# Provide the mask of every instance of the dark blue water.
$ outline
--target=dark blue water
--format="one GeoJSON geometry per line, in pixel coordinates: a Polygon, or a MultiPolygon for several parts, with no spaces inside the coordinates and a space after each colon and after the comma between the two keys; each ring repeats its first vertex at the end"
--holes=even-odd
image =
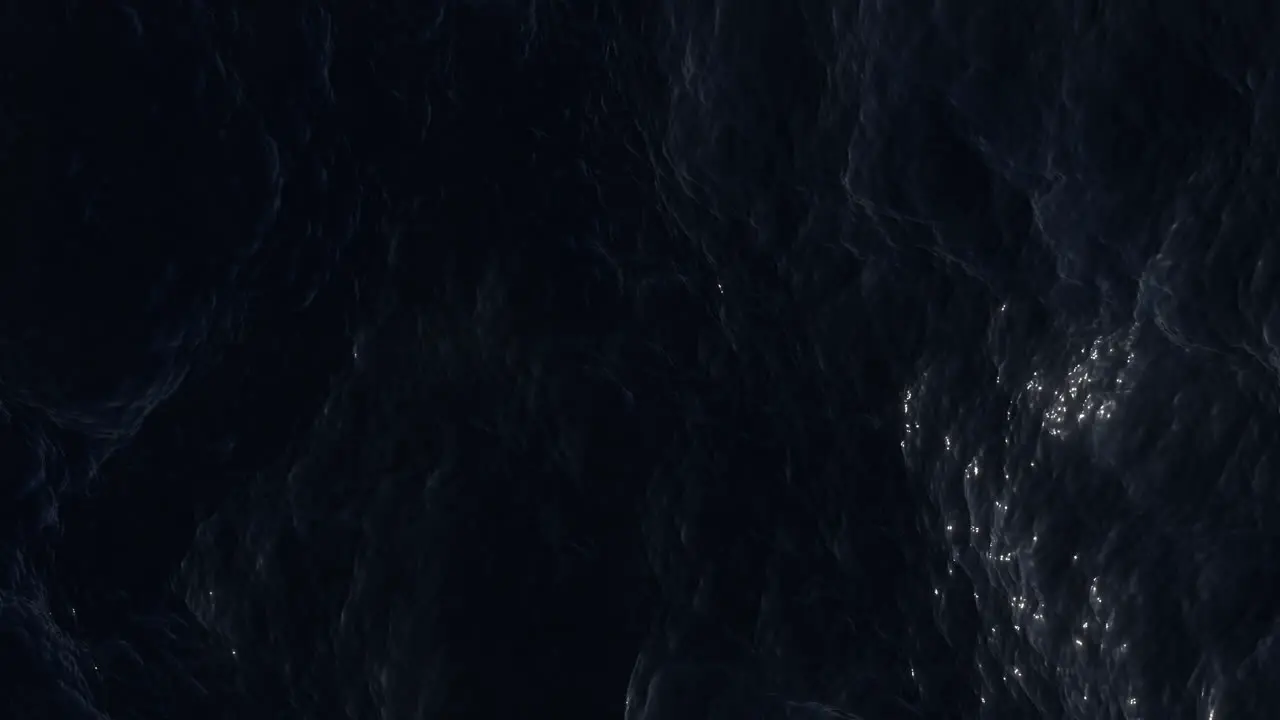
{"type": "Polygon", "coordinates": [[[1280,251],[1280,16],[1265,3],[725,2],[185,2],[10,4],[0,16],[0,716],[7,718],[625,718],[632,720],[779,718],[1269,719],[1280,705],[1280,251]]]}

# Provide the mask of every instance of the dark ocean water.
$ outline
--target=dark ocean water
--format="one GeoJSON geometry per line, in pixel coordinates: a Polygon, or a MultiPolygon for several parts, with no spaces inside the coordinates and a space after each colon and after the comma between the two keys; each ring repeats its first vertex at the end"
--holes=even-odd
{"type": "Polygon", "coordinates": [[[630,720],[1018,718],[1239,720],[1280,714],[1280,16],[1267,2],[649,2],[87,2],[5,3],[0,23],[0,719],[623,718],[630,720]]]}

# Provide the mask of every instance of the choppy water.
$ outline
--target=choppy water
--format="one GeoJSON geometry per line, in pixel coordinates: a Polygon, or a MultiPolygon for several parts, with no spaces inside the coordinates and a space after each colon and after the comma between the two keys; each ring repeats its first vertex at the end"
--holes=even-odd
{"type": "Polygon", "coordinates": [[[1265,3],[762,3],[386,2],[353,3],[170,3],[162,10],[117,2],[11,6],[0,17],[0,416],[0,704],[12,718],[424,718],[428,717],[1233,719],[1272,717],[1280,706],[1280,470],[1273,443],[1280,430],[1280,289],[1277,16],[1265,3]]]}

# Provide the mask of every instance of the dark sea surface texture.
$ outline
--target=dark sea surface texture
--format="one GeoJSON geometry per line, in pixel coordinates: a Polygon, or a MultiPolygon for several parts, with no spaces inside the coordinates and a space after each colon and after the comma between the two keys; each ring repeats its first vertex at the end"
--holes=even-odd
{"type": "Polygon", "coordinates": [[[1267,2],[550,0],[5,2],[0,13],[0,720],[413,720],[420,719],[819,720],[1269,720],[1280,712],[1280,6],[1267,2]]]}

